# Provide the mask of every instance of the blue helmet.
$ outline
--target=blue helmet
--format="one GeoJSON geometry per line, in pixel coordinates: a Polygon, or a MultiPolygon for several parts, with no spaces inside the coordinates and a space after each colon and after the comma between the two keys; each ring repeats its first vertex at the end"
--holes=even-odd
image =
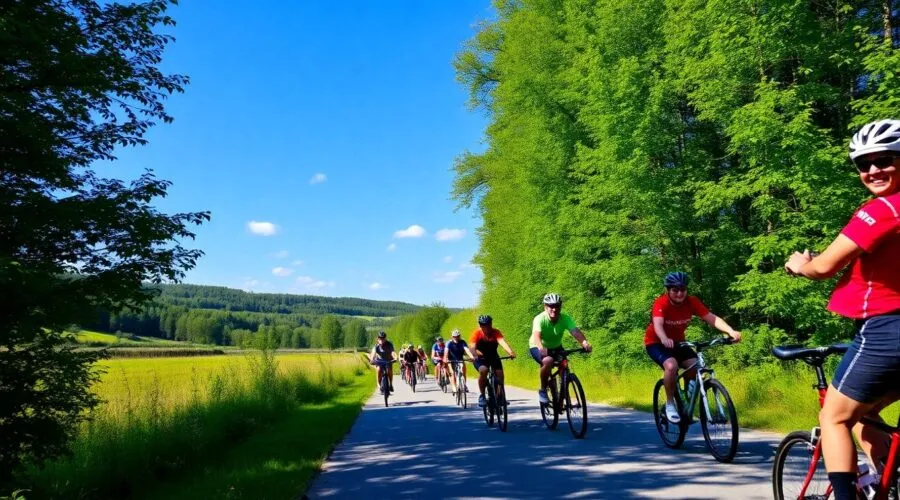
{"type": "Polygon", "coordinates": [[[689,278],[687,274],[683,272],[678,271],[674,272],[671,272],[666,275],[664,279],[664,286],[668,288],[669,287],[687,287],[689,282],[689,278]]]}

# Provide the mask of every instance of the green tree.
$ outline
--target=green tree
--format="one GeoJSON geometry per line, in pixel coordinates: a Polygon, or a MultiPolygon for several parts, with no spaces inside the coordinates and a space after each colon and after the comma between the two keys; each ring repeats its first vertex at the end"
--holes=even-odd
{"type": "Polygon", "coordinates": [[[363,348],[368,346],[368,336],[365,324],[362,320],[355,319],[347,324],[344,329],[345,347],[352,348],[363,348]]]}
{"type": "Polygon", "coordinates": [[[322,339],[322,347],[329,349],[336,349],[344,346],[344,340],[342,327],[336,316],[324,316],[320,324],[319,329],[322,339]]]}
{"type": "Polygon", "coordinates": [[[165,194],[170,184],[148,171],[130,183],[98,177],[91,166],[94,162],[115,159],[115,148],[145,144],[145,132],[154,124],[173,120],[164,109],[165,96],[182,90],[187,78],[163,73],[159,67],[164,47],[173,39],[162,31],[174,22],[166,13],[169,1],[158,0],[129,4],[84,1],[74,2],[17,2],[1,6],[3,59],[0,63],[0,226],[0,291],[5,312],[0,318],[0,480],[8,479],[12,470],[25,459],[39,462],[61,453],[97,399],[89,388],[97,376],[90,365],[99,355],[72,351],[59,333],[69,324],[89,322],[98,308],[113,311],[140,304],[152,296],[141,282],[178,281],[203,253],[182,247],[181,241],[194,237],[188,227],[209,219],[208,213],[161,214],[150,203],[165,194]]]}

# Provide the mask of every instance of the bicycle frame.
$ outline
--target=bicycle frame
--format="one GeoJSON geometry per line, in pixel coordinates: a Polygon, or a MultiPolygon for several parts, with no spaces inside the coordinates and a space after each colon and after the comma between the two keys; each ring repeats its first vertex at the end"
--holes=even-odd
{"type": "MultiPolygon", "coordinates": [[[[685,402],[684,411],[686,415],[693,415],[697,404],[702,397],[704,402],[703,409],[706,415],[707,420],[711,421],[713,417],[709,410],[708,402],[706,397],[705,384],[708,380],[715,378],[714,370],[708,367],[703,356],[702,352],[697,352],[697,361],[693,364],[681,371],[676,380],[676,390],[682,395],[685,402]],[[681,389],[681,381],[693,370],[697,371],[694,379],[696,382],[692,390],[686,393],[681,389]]],[[[720,402],[716,399],[719,411],[724,411],[721,407],[720,402]]]]}
{"type": "Polygon", "coordinates": [[[554,381],[558,376],[561,383],[557,392],[556,396],[552,402],[556,411],[561,414],[562,403],[564,400],[564,391],[567,386],[569,374],[573,373],[569,366],[568,355],[574,353],[585,351],[580,348],[578,349],[571,349],[563,351],[559,356],[558,360],[554,362],[554,367],[550,374],[549,381],[554,381]]]}

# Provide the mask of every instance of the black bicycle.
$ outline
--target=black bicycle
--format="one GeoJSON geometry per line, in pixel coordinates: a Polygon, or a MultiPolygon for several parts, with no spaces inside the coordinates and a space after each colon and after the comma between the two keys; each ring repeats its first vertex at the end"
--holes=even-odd
{"type": "MultiPolygon", "coordinates": [[[[496,380],[494,370],[489,367],[487,377],[487,381],[485,395],[486,404],[483,408],[483,413],[486,424],[490,427],[493,427],[495,416],[498,425],[498,429],[502,432],[507,432],[508,416],[508,402],[506,397],[504,384],[496,380]]],[[[501,360],[514,359],[511,355],[498,358],[501,360]]]]}
{"type": "Polygon", "coordinates": [[[453,376],[456,382],[457,391],[456,392],[456,400],[458,405],[465,409],[467,408],[466,379],[462,368],[464,361],[448,361],[451,365],[453,376]]]}
{"type": "Polygon", "coordinates": [[[678,448],[682,445],[689,425],[694,422],[693,416],[698,405],[702,432],[710,452],[716,460],[727,463],[733,460],[737,450],[739,439],[739,426],[735,407],[729,393],[721,382],[715,378],[714,370],[708,367],[702,353],[704,349],[715,346],[733,344],[731,337],[719,337],[709,341],[699,342],[680,342],[676,346],[694,348],[697,354],[697,363],[681,371],[676,382],[677,392],[675,400],[680,418],[680,423],[672,423],[667,417],[665,411],[666,396],[662,378],[657,382],[653,394],[653,404],[656,426],[663,443],[670,448],[678,448]],[[696,377],[686,392],[681,389],[685,375],[696,369],[696,377]]]}
{"type": "Polygon", "coordinates": [[[440,389],[447,394],[450,382],[445,370],[442,362],[435,365],[438,373],[437,379],[440,389]]]}
{"type": "Polygon", "coordinates": [[[380,359],[377,359],[372,362],[373,365],[382,365],[382,374],[380,386],[380,390],[384,396],[385,407],[389,406],[388,400],[390,395],[390,388],[391,384],[388,375],[388,365],[398,362],[395,360],[388,361],[380,359]]]}
{"type": "Polygon", "coordinates": [[[553,430],[557,428],[559,414],[565,411],[570,429],[575,438],[580,439],[584,437],[587,431],[588,415],[587,404],[582,386],[578,378],[569,366],[568,355],[574,353],[587,352],[582,348],[561,351],[554,356],[554,368],[548,381],[549,403],[540,403],[542,420],[549,430],[553,430]]]}

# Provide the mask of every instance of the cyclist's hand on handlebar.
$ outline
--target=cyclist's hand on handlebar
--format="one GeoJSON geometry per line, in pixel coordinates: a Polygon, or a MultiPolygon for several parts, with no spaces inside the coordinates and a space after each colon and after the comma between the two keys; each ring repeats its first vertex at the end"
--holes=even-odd
{"type": "Polygon", "coordinates": [[[582,347],[585,352],[590,353],[592,350],[592,345],[586,340],[582,343],[582,347]]]}
{"type": "Polygon", "coordinates": [[[729,334],[731,338],[731,339],[734,343],[738,343],[742,340],[742,336],[740,331],[734,331],[734,330],[729,334]]]}
{"type": "Polygon", "coordinates": [[[541,358],[548,356],[548,352],[546,348],[545,347],[541,347],[540,349],[539,347],[539,351],[541,358]]]}
{"type": "Polygon", "coordinates": [[[514,351],[509,354],[509,355],[511,359],[515,359],[516,357],[516,355],[514,351]]]}
{"type": "Polygon", "coordinates": [[[669,349],[673,349],[674,347],[674,342],[671,338],[665,337],[667,338],[662,339],[662,343],[665,347],[669,349]]]}

